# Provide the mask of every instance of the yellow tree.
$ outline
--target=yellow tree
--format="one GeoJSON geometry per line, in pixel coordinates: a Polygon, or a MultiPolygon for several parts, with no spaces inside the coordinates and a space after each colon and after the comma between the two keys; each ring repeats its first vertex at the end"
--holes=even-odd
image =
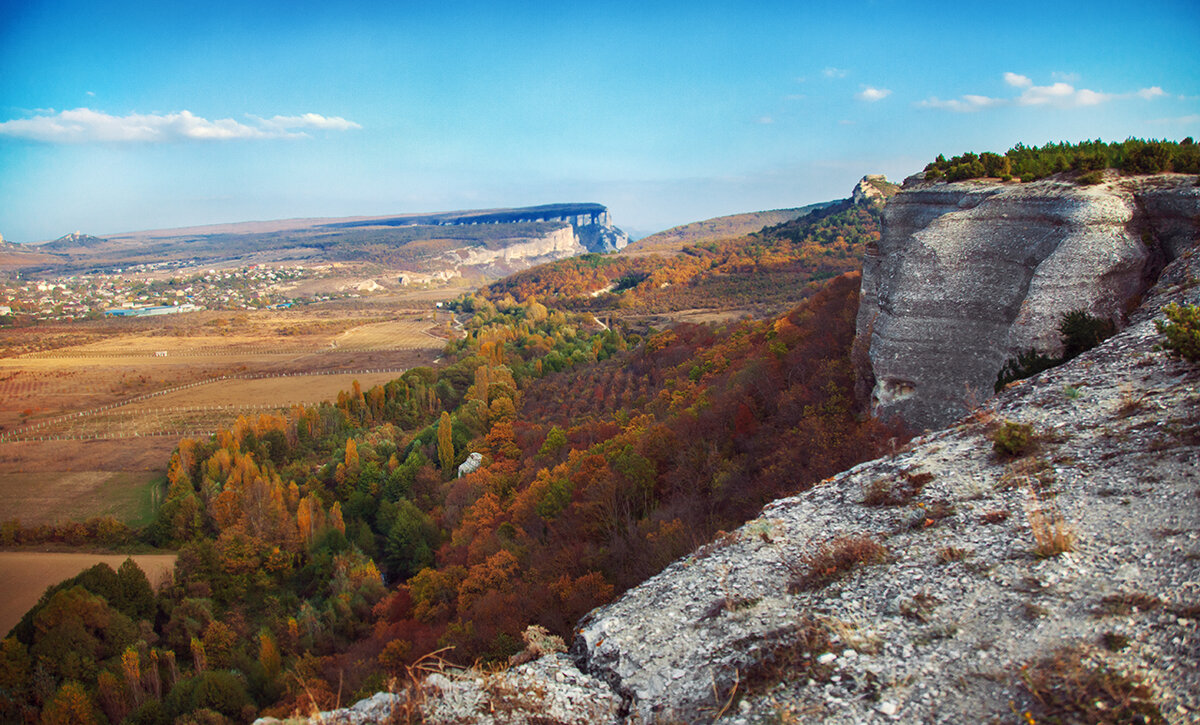
{"type": "Polygon", "coordinates": [[[278,677],[281,666],[281,658],[273,638],[269,632],[264,631],[259,634],[259,662],[262,666],[267,677],[268,681],[273,681],[278,677]]]}
{"type": "Polygon", "coordinates": [[[455,456],[453,441],[452,422],[448,412],[443,411],[439,421],[437,433],[439,460],[444,476],[448,477],[453,467],[455,456]]]}
{"type": "Polygon", "coordinates": [[[340,502],[335,502],[329,512],[329,525],[344,534],[345,532],[345,525],[340,505],[340,502]]]}
{"type": "Polygon", "coordinates": [[[94,705],[83,686],[75,681],[68,681],[58,690],[42,712],[41,719],[42,725],[91,725],[99,722],[98,714],[94,705]]]}
{"type": "Polygon", "coordinates": [[[488,402],[489,374],[489,366],[486,364],[482,364],[475,370],[475,383],[469,395],[471,398],[477,400],[486,406],[488,402]]]}

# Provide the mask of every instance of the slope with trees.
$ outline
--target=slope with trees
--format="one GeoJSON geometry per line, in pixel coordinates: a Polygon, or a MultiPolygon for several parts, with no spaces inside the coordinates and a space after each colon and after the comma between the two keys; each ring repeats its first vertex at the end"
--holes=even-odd
{"type": "MultiPolygon", "coordinates": [[[[859,276],[848,273],[830,281],[804,303],[779,317],[718,328],[682,325],[643,340],[620,328],[602,329],[588,316],[528,302],[474,298],[464,338],[450,343],[446,368],[416,368],[384,386],[346,391],[335,402],[244,420],[206,440],[183,440],[171,459],[165,500],[145,539],[180,549],[173,584],[148,598],[98,571],[51,591],[2,644],[5,720],[33,722],[38,713],[83,722],[170,722],[181,716],[242,720],[254,713],[284,714],[374,691],[426,654],[447,646],[454,661],[503,660],[520,649],[519,633],[532,623],[566,636],[579,616],[635,584],[720,531],[738,525],[775,496],[794,492],[882,450],[897,433],[853,416],[850,353],[859,276]],[[472,452],[482,453],[483,466],[458,479],[455,468],[472,452]]],[[[123,567],[116,578],[137,579],[123,567]]]]}

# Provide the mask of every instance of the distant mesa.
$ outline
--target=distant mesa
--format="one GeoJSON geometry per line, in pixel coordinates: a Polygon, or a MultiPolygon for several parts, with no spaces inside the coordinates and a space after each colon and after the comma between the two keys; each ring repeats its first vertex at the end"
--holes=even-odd
{"type": "Polygon", "coordinates": [[[112,270],[142,265],[171,265],[232,263],[265,264],[280,262],[309,263],[368,261],[388,265],[416,281],[445,281],[455,277],[495,279],[539,263],[587,252],[605,253],[620,250],[630,242],[627,234],[613,225],[608,209],[599,203],[561,203],[519,208],[334,218],[301,218],[267,221],[255,221],[119,233],[100,238],[76,231],[46,244],[22,245],[22,252],[34,253],[0,258],[0,266],[45,274],[59,274],[74,270],[112,270]]]}
{"type": "Polygon", "coordinates": [[[581,243],[589,252],[608,252],[620,250],[629,243],[628,234],[612,226],[610,213],[605,206],[597,203],[561,203],[510,209],[495,209],[400,215],[331,222],[319,225],[323,228],[340,229],[371,227],[419,226],[459,226],[489,224],[513,224],[559,222],[573,225],[581,243]]]}

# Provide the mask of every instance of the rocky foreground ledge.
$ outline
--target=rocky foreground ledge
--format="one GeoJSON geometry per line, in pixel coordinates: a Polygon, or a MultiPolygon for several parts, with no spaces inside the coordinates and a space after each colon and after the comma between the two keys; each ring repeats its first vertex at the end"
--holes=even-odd
{"type": "Polygon", "coordinates": [[[772,503],[758,518],[712,542],[581,621],[569,658],[558,652],[501,673],[444,672],[401,695],[382,695],[346,710],[319,714],[311,722],[573,723],[765,722],[1029,722],[1068,705],[1060,696],[1126,713],[1115,722],[1200,722],[1200,464],[1200,368],[1154,348],[1162,339],[1151,322],[1166,302],[1200,304],[1200,255],[1192,248],[1168,268],[1126,330],[1089,353],[1010,389],[947,430],[924,436],[893,456],[861,464],[800,495],[772,503]],[[1004,456],[993,448],[998,434],[1017,454],[1004,456]],[[1122,693],[1120,704],[1102,698],[1105,684],[1122,693]]]}

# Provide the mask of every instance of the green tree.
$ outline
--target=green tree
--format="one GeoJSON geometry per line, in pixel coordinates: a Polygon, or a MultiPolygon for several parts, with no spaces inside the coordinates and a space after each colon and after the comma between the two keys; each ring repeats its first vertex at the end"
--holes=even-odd
{"type": "Polygon", "coordinates": [[[565,433],[563,429],[556,425],[549,430],[543,443],[537,454],[554,458],[558,457],[560,452],[567,446],[568,441],[565,433]]]}
{"type": "Polygon", "coordinates": [[[406,579],[433,563],[433,548],[437,542],[437,530],[428,516],[406,499],[401,499],[396,504],[393,522],[387,531],[384,547],[385,556],[384,561],[391,576],[406,579]]]}
{"type": "Polygon", "coordinates": [[[1155,320],[1155,325],[1158,332],[1165,335],[1167,340],[1162,347],[1192,362],[1200,362],[1200,307],[1193,305],[1181,306],[1175,303],[1169,303],[1162,309],[1167,321],[1155,320]]]}
{"type": "Polygon", "coordinates": [[[156,607],[155,595],[145,574],[132,558],[127,558],[117,570],[117,594],[113,606],[135,621],[153,619],[156,607]]]}
{"type": "Polygon", "coordinates": [[[1095,347],[1115,333],[1115,325],[1109,320],[1092,316],[1083,309],[1070,311],[1064,315],[1059,327],[1064,347],[1063,360],[1069,360],[1086,351],[1095,347]]]}

